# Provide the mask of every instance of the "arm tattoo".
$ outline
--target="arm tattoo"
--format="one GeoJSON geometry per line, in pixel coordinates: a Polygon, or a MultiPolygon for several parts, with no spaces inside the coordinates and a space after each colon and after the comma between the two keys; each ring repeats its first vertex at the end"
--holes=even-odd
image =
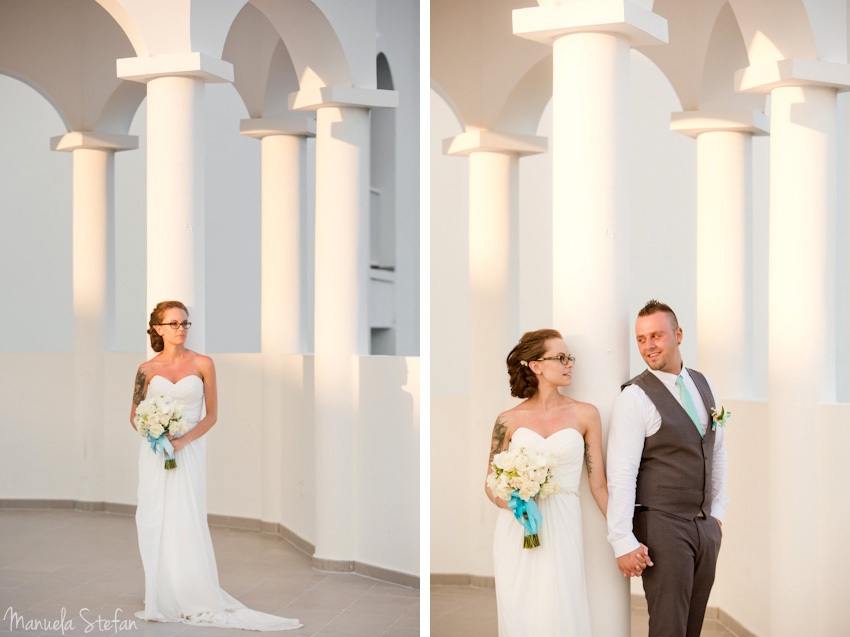
{"type": "Polygon", "coordinates": [[[588,443],[585,443],[585,460],[587,468],[588,478],[592,472],[592,462],[590,454],[590,448],[588,443]]]}
{"type": "Polygon", "coordinates": [[[507,428],[501,419],[497,419],[494,426],[489,462],[492,463],[494,456],[498,453],[504,450],[506,444],[505,440],[507,432],[507,428]]]}
{"type": "Polygon", "coordinates": [[[133,401],[136,406],[138,406],[145,396],[145,387],[146,375],[144,371],[140,368],[137,373],[135,381],[135,385],[133,397],[133,401]]]}

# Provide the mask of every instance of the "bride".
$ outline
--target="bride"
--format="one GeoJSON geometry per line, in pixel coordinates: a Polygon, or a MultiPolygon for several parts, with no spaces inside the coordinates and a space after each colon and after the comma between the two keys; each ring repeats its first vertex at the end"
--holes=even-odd
{"type": "Polygon", "coordinates": [[[190,325],[187,308],[180,301],[166,301],[158,304],[151,314],[148,331],[152,349],[159,354],[140,366],[137,373],[131,415],[133,426],[137,406],[146,397],[169,396],[183,403],[182,415],[190,422],[190,428],[183,436],[171,439],[177,467],[165,471],[163,457],[152,450],[146,439],[140,444],[138,504],[136,518],[141,556],[145,573],[145,610],[135,613],[139,619],[266,631],[295,629],[301,626],[298,620],[284,618],[248,609],[220,588],[216,564],[207,521],[206,498],[205,435],[217,420],[217,394],[215,369],[211,358],[186,349],[185,342],[190,325]]]}
{"type": "MultiPolygon", "coordinates": [[[[608,492],[602,457],[600,416],[595,406],[563,396],[557,389],[571,385],[575,359],[558,331],[548,329],[525,333],[506,359],[512,395],[525,401],[499,415],[494,426],[490,459],[502,451],[524,448],[556,456],[557,464],[554,474],[560,481],[560,492],[538,501],[542,522],[538,532],[540,547],[523,549],[523,528],[504,501],[485,485],[488,497],[501,509],[497,518],[493,550],[499,633],[500,637],[522,637],[530,635],[569,637],[588,637],[591,633],[583,557],[582,525],[578,491],[583,461],[587,468],[591,493],[604,516],[607,508],[608,492]]],[[[488,476],[494,470],[488,465],[488,476]]]]}

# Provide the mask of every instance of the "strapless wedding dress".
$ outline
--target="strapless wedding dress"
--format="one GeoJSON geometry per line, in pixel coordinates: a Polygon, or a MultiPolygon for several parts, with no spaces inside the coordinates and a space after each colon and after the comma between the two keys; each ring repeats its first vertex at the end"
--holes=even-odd
{"type": "MultiPolygon", "coordinates": [[[[136,518],[140,550],[145,573],[145,610],[135,614],[140,619],[163,622],[183,622],[191,624],[268,631],[296,629],[302,625],[297,620],[284,618],[248,609],[220,588],[216,563],[207,520],[206,497],[206,437],[202,436],[176,453],[177,469],[165,470],[163,457],[154,453],[145,439],[140,443],[138,503],[136,518]]],[[[202,378],[191,374],[174,383],[160,376],[154,376],[149,383],[147,396],[169,396],[183,403],[183,415],[194,427],[204,414],[204,391],[202,378]]]]}
{"type": "Polygon", "coordinates": [[[543,523],[539,530],[540,547],[523,549],[523,528],[509,510],[499,509],[494,542],[494,564],[499,633],[500,637],[589,637],[591,633],[583,557],[582,525],[578,492],[584,454],[584,439],[576,429],[559,430],[545,439],[530,429],[520,427],[513,434],[509,449],[516,450],[522,447],[554,455],[559,460],[554,473],[560,480],[561,492],[538,501],[543,523]]]}

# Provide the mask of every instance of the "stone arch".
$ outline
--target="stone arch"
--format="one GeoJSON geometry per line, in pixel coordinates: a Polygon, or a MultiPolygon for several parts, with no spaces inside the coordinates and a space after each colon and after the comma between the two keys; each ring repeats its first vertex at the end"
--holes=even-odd
{"type": "MultiPolygon", "coordinates": [[[[750,64],[765,63],[787,58],[819,58],[819,53],[816,32],[804,0],[774,0],[768,4],[756,0],[729,0],[733,10],[747,49],[750,64]]],[[[838,27],[840,21],[832,20],[834,24],[831,28],[827,16],[815,14],[818,35],[822,36],[822,47],[826,51],[831,51],[833,47],[828,44],[832,30],[838,27]]],[[[843,60],[846,61],[846,49],[843,60]]],[[[846,23],[842,26],[846,31],[846,23]]]]}
{"type": "Polygon", "coordinates": [[[97,123],[96,130],[104,132],[127,134],[137,111],[140,105],[146,96],[146,86],[142,83],[123,81],[113,92],[104,105],[97,123]]]}
{"type": "Polygon", "coordinates": [[[115,59],[133,52],[132,46],[121,28],[104,8],[93,0],[48,0],[38,3],[14,0],[2,3],[2,18],[0,22],[0,64],[9,74],[32,86],[48,99],[61,114],[67,130],[95,130],[105,104],[121,82],[116,76],[115,59]]]}
{"type": "MultiPolygon", "coordinates": [[[[234,20],[228,33],[221,57],[234,65],[234,86],[241,97],[251,118],[259,118],[270,115],[267,111],[267,97],[269,85],[275,83],[277,74],[283,72],[294,76],[294,70],[290,61],[288,69],[280,67],[280,58],[290,59],[277,31],[260,10],[249,3],[244,5],[234,20]]],[[[286,110],[286,95],[283,95],[283,109],[286,110]]],[[[294,88],[290,90],[297,90],[297,79],[294,88]]]]}
{"type": "Polygon", "coordinates": [[[290,94],[298,90],[299,86],[296,72],[288,50],[282,40],[278,42],[269,70],[266,85],[264,112],[267,116],[291,116],[288,106],[288,99],[290,94]]]}
{"type": "Polygon", "coordinates": [[[31,78],[7,68],[0,66],[0,75],[5,75],[23,83],[31,88],[44,98],[54,109],[62,121],[67,131],[71,130],[67,116],[59,103],[45,88],[31,78]]]}
{"type": "Polygon", "coordinates": [[[728,2],[723,5],[716,18],[704,54],[702,78],[700,89],[699,106],[700,110],[727,110],[744,109],[763,110],[765,106],[765,99],[763,95],[735,92],[732,79],[736,71],[749,65],[748,51],[731,6],[728,2]]]}
{"type": "Polygon", "coordinates": [[[172,0],[164,5],[128,0],[97,0],[121,28],[130,41],[137,56],[142,57],[176,53],[200,52],[217,58],[221,56],[226,36],[235,17],[247,0],[230,0],[226,2],[212,2],[208,0],[172,0]],[[172,28],[162,29],[162,23],[167,20],[172,28]]]}
{"type": "Polygon", "coordinates": [[[311,0],[295,0],[282,4],[276,0],[251,0],[250,4],[262,12],[278,33],[286,46],[296,73],[300,89],[334,85],[350,86],[353,84],[351,71],[343,48],[335,29],[322,11],[311,0]]]}
{"type": "Polygon", "coordinates": [[[150,54],[148,45],[143,35],[142,30],[137,21],[126,7],[122,0],[96,0],[112,17],[126,35],[137,55],[142,56],[150,54]]]}
{"type": "Polygon", "coordinates": [[[447,91],[435,80],[431,77],[430,87],[449,107],[460,125],[462,130],[466,130],[466,126],[467,124],[462,114],[456,104],[447,91]]]}
{"type": "Polygon", "coordinates": [[[376,68],[377,88],[381,90],[394,90],[394,83],[392,77],[392,72],[390,68],[389,62],[386,56],[383,52],[379,52],[376,59],[376,68]]]}
{"type": "Polygon", "coordinates": [[[553,86],[553,57],[551,53],[534,64],[517,83],[506,100],[498,121],[497,129],[504,132],[535,135],[542,115],[552,96],[553,86]]]}

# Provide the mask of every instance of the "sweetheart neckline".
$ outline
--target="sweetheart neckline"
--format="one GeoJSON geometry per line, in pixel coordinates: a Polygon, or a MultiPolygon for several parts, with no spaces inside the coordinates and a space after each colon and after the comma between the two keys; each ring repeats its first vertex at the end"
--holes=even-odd
{"type": "Polygon", "coordinates": [[[156,374],[150,378],[152,383],[153,379],[159,377],[173,385],[177,385],[184,380],[192,377],[197,378],[203,382],[203,380],[200,376],[193,374],[189,374],[179,379],[175,382],[159,374],[156,374]]]}
{"type": "Polygon", "coordinates": [[[545,441],[559,433],[566,431],[575,431],[583,440],[583,437],[577,429],[570,427],[563,428],[554,432],[548,436],[543,436],[537,432],[529,428],[520,426],[514,432],[514,434],[521,429],[528,431],[536,435],[540,438],[545,441]]]}

